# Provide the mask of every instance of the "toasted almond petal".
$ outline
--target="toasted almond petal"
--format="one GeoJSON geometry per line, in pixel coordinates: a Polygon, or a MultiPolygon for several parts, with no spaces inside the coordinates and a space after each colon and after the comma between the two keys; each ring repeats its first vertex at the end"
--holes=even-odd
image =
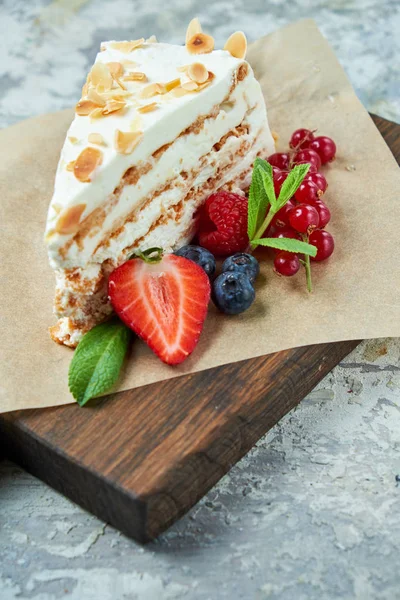
{"type": "Polygon", "coordinates": [[[69,139],[70,143],[75,144],[80,140],[74,136],[68,136],[68,141],[69,139]]]}
{"type": "Polygon", "coordinates": [[[187,51],[191,54],[199,54],[210,53],[214,48],[214,39],[210,36],[203,33],[197,33],[187,41],[186,45],[187,51]]]}
{"type": "Polygon", "coordinates": [[[179,67],[177,67],[177,70],[180,72],[184,72],[185,74],[191,65],[183,65],[179,67]]]}
{"type": "Polygon", "coordinates": [[[128,53],[132,52],[135,48],[142,46],[145,41],[143,37],[141,39],[129,41],[115,42],[109,44],[110,47],[123,53],[128,53]]]}
{"type": "Polygon", "coordinates": [[[94,144],[102,145],[106,145],[105,141],[102,135],[98,133],[93,132],[88,135],[88,142],[94,144]]]}
{"type": "Polygon", "coordinates": [[[191,92],[181,86],[173,89],[170,93],[171,96],[176,97],[181,97],[186,95],[190,93],[191,92]]]}
{"type": "Polygon", "coordinates": [[[229,52],[233,56],[240,59],[246,58],[245,57],[247,49],[247,40],[245,35],[242,31],[237,31],[230,36],[225,44],[223,49],[229,52]]]}
{"type": "Polygon", "coordinates": [[[104,98],[93,88],[90,88],[88,92],[88,99],[96,105],[99,106],[105,106],[106,102],[104,98]]]}
{"type": "Polygon", "coordinates": [[[104,108],[102,107],[98,107],[96,108],[90,112],[90,116],[89,114],[91,120],[95,119],[100,118],[103,116],[103,112],[104,108]]]}
{"type": "Polygon", "coordinates": [[[124,73],[124,66],[119,62],[109,62],[105,64],[108,68],[112,77],[115,79],[116,78],[120,78],[124,73]]]}
{"type": "Polygon", "coordinates": [[[201,33],[202,33],[202,28],[198,18],[194,17],[190,22],[187,28],[185,40],[186,45],[190,39],[195,35],[201,33]]]}
{"type": "Polygon", "coordinates": [[[60,215],[55,226],[55,231],[60,234],[63,235],[75,233],[78,231],[80,219],[86,207],[86,204],[79,204],[66,208],[60,215]]]}
{"type": "Polygon", "coordinates": [[[163,84],[164,88],[164,91],[161,93],[166,93],[179,86],[180,84],[180,78],[176,78],[176,79],[170,81],[163,84]]]}
{"type": "Polygon", "coordinates": [[[94,87],[100,86],[104,91],[112,88],[113,79],[109,70],[105,64],[100,62],[96,62],[93,66],[90,72],[90,78],[91,82],[94,87]]]}
{"type": "Polygon", "coordinates": [[[152,83],[144,88],[141,93],[140,96],[143,98],[149,98],[154,96],[158,94],[162,94],[166,91],[164,85],[159,83],[152,83]]]}
{"type": "Polygon", "coordinates": [[[62,207],[61,205],[57,203],[53,203],[52,206],[53,211],[57,214],[61,213],[62,207]]]}
{"type": "Polygon", "coordinates": [[[275,143],[278,141],[279,137],[278,133],[274,131],[272,131],[271,134],[275,143]]]}
{"type": "Polygon", "coordinates": [[[197,90],[198,86],[199,87],[197,83],[194,81],[187,81],[181,85],[182,88],[188,91],[192,91],[197,90]]]}
{"type": "Polygon", "coordinates": [[[197,83],[203,83],[207,81],[208,77],[208,71],[206,67],[201,63],[197,62],[190,65],[187,71],[187,74],[189,78],[197,83]]]}
{"type": "Polygon", "coordinates": [[[75,162],[77,162],[74,160],[72,161],[70,161],[66,166],[66,170],[70,172],[74,171],[75,162]]]}
{"type": "Polygon", "coordinates": [[[150,37],[146,39],[146,43],[158,43],[157,39],[155,35],[151,35],[150,37]]]}
{"type": "Polygon", "coordinates": [[[114,143],[116,151],[121,154],[128,154],[132,153],[135,148],[139,143],[144,135],[141,131],[135,131],[123,132],[117,129],[115,133],[114,143]]]}
{"type": "Polygon", "coordinates": [[[158,104],[155,102],[139,107],[137,109],[139,113],[145,113],[150,112],[158,108],[158,104]]]}
{"type": "Polygon", "coordinates": [[[131,122],[130,125],[131,132],[132,131],[136,131],[141,130],[142,126],[142,119],[138,113],[131,122]]]}
{"type": "Polygon", "coordinates": [[[146,77],[145,73],[139,72],[130,72],[123,77],[123,81],[140,81],[144,82],[147,81],[147,77],[146,77]]]}
{"type": "Polygon", "coordinates": [[[102,111],[103,115],[106,115],[119,111],[125,107],[126,105],[124,101],[113,99],[115,100],[109,100],[106,105],[103,109],[102,111]]]}
{"type": "Polygon", "coordinates": [[[125,97],[133,95],[131,94],[133,93],[127,90],[118,89],[114,89],[106,92],[104,92],[100,95],[106,100],[115,99],[121,99],[125,97]]]}
{"type": "Polygon", "coordinates": [[[86,116],[90,114],[97,106],[96,104],[89,100],[80,100],[77,104],[75,108],[76,114],[80,116],[86,116]]]}
{"type": "Polygon", "coordinates": [[[89,88],[89,84],[87,83],[85,83],[82,88],[82,97],[83,97],[87,96],[89,88]]]}
{"type": "Polygon", "coordinates": [[[77,179],[82,182],[91,182],[90,176],[98,166],[102,163],[103,153],[99,149],[90,147],[86,147],[79,155],[75,161],[74,170],[74,174],[77,179]]]}

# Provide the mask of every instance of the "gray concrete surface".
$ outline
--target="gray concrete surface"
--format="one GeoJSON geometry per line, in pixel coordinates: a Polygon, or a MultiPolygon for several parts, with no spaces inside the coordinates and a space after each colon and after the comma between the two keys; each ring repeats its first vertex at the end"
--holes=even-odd
{"type": "MultiPolygon", "coordinates": [[[[0,461],[0,600],[65,598],[69,600],[228,599],[319,600],[331,599],[400,600],[400,340],[377,340],[364,343],[319,384],[298,408],[285,417],[197,506],[155,543],[143,549],[10,463],[0,461]]],[[[399,3],[395,0],[269,0],[228,1],[194,0],[143,3],[127,0],[60,0],[50,3],[43,0],[4,0],[0,2],[0,127],[27,117],[72,105],[78,96],[82,79],[102,39],[147,36],[154,33],[162,40],[181,41],[188,20],[197,13],[219,44],[234,30],[241,27],[252,40],[298,18],[313,16],[333,46],[367,109],[400,122],[399,79],[399,3]]]]}

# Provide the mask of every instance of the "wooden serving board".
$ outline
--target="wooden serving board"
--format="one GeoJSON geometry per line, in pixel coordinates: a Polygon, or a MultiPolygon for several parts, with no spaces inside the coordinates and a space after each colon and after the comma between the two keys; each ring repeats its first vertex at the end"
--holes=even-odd
{"type": "MultiPolygon", "coordinates": [[[[167,528],[193,505],[273,426],[289,411],[342,359],[357,345],[359,341],[346,341],[298,348],[231,364],[117,394],[100,400],[94,406],[83,409],[74,404],[56,408],[20,411],[0,416],[0,441],[2,453],[94,514],[140,542],[148,541],[167,528]]],[[[396,157],[400,158],[400,126],[377,117],[372,117],[396,157]]]]}

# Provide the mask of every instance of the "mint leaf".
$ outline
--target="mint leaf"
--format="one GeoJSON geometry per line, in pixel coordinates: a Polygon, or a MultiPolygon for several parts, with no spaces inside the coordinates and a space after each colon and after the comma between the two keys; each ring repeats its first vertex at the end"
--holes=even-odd
{"type": "Polygon", "coordinates": [[[279,196],[277,202],[278,210],[282,208],[286,203],[295,193],[299,187],[310,168],[310,164],[306,164],[296,165],[289,173],[281,188],[279,196]]]}
{"type": "Polygon", "coordinates": [[[272,166],[268,163],[265,164],[268,165],[268,168],[262,168],[261,173],[264,189],[272,209],[275,213],[277,210],[277,201],[274,187],[272,166]]]}
{"type": "Polygon", "coordinates": [[[265,191],[261,175],[261,167],[255,163],[252,174],[252,179],[249,191],[248,204],[248,235],[249,239],[252,239],[259,228],[265,216],[268,205],[268,198],[265,191]]]}
{"type": "Polygon", "coordinates": [[[115,318],[95,327],[86,333],[76,348],[69,370],[69,389],[80,406],[85,405],[88,400],[108,390],[117,381],[132,333],[122,322],[115,318]]]}
{"type": "Polygon", "coordinates": [[[259,245],[266,246],[277,249],[292,252],[304,254],[310,256],[315,257],[318,249],[314,246],[305,242],[290,238],[263,238],[258,240],[252,240],[251,244],[255,245],[259,245]]]}

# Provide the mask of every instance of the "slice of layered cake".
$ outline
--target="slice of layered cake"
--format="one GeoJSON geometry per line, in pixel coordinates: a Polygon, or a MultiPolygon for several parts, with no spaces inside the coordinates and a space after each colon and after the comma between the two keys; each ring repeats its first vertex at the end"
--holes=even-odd
{"type": "Polygon", "coordinates": [[[245,190],[249,186],[253,161],[258,155],[267,156],[274,151],[274,143],[269,129],[263,96],[249,64],[245,61],[246,41],[242,33],[233,34],[223,50],[214,50],[214,40],[202,32],[197,19],[189,25],[185,46],[157,43],[156,39],[104,43],[88,76],[61,154],[47,220],[46,241],[51,265],[56,273],[55,312],[59,321],[50,331],[54,341],[75,347],[84,333],[113,312],[107,297],[108,274],[135,252],[158,246],[169,252],[189,242],[196,231],[196,211],[211,193],[220,188],[245,190]]]}

